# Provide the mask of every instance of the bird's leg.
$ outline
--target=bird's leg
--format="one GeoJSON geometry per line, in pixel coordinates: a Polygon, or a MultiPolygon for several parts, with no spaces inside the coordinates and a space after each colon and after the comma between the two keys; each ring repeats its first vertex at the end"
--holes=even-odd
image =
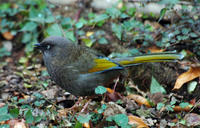
{"type": "Polygon", "coordinates": [[[119,78],[118,76],[115,82],[113,90],[115,91],[118,81],[119,83],[119,78]]]}
{"type": "Polygon", "coordinates": [[[69,110],[74,109],[79,106],[79,104],[83,99],[84,98],[80,97],[79,96],[78,101],[77,100],[73,106],[68,109],[71,109],[69,110]]]}
{"type": "Polygon", "coordinates": [[[91,99],[89,99],[83,107],[81,111],[79,112],[84,112],[88,105],[91,101],[91,99]]]}

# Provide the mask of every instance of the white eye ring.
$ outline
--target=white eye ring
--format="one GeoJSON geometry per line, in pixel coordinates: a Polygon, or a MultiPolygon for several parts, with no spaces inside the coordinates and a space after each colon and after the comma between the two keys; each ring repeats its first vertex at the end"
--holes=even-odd
{"type": "Polygon", "coordinates": [[[48,51],[51,47],[50,45],[47,45],[46,49],[47,48],[48,51]]]}

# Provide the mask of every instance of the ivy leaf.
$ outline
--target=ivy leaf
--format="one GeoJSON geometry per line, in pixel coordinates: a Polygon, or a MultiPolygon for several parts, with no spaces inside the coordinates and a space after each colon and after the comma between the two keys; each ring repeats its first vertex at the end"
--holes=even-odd
{"type": "Polygon", "coordinates": [[[34,120],[34,118],[31,111],[32,110],[28,110],[25,114],[26,123],[32,123],[34,120]]]}
{"type": "Polygon", "coordinates": [[[9,119],[13,117],[9,114],[8,113],[8,106],[6,105],[0,108],[0,122],[3,121],[9,120],[9,119]]]}
{"type": "Polygon", "coordinates": [[[36,29],[37,25],[35,22],[27,22],[23,27],[21,30],[22,31],[32,31],[36,29]]]}
{"type": "Polygon", "coordinates": [[[183,102],[178,105],[182,108],[184,108],[190,105],[188,102],[183,102]]]}
{"type": "Polygon", "coordinates": [[[110,117],[106,118],[106,121],[115,121],[115,123],[119,126],[123,127],[124,128],[124,127],[129,128],[130,126],[128,124],[128,119],[127,115],[123,114],[117,114],[113,116],[108,116],[110,117]]]}
{"type": "Polygon", "coordinates": [[[128,123],[128,119],[127,115],[123,114],[118,114],[114,116],[114,120],[118,125],[119,126],[126,126],[128,123]]]}
{"type": "Polygon", "coordinates": [[[76,123],[74,127],[75,128],[83,128],[82,124],[78,121],[76,121],[76,123]]]}
{"type": "Polygon", "coordinates": [[[92,115],[79,115],[77,118],[77,120],[81,123],[88,123],[91,118],[92,115]]]}
{"type": "Polygon", "coordinates": [[[103,104],[99,110],[98,108],[98,113],[100,114],[104,112],[107,107],[106,104],[103,104]]]}
{"type": "Polygon", "coordinates": [[[3,115],[8,113],[8,106],[6,105],[0,108],[0,115],[3,115]]]}
{"type": "Polygon", "coordinates": [[[161,9],[160,13],[160,17],[158,21],[159,22],[163,19],[165,15],[167,10],[170,10],[168,8],[164,8],[162,9],[161,9]]]}
{"type": "Polygon", "coordinates": [[[166,105],[161,102],[157,104],[156,108],[157,110],[161,110],[161,108],[162,108],[166,105]]]}
{"type": "Polygon", "coordinates": [[[11,115],[13,118],[17,118],[19,114],[19,109],[17,108],[13,108],[15,109],[10,109],[9,111],[11,115]]]}
{"type": "Polygon", "coordinates": [[[2,124],[0,127],[1,128],[10,128],[10,125],[6,124],[2,124]]]}
{"type": "Polygon", "coordinates": [[[63,35],[61,30],[58,24],[53,24],[47,28],[46,31],[47,32],[49,36],[62,36],[63,35]]]}
{"type": "Polygon", "coordinates": [[[118,38],[119,39],[121,40],[122,38],[122,30],[123,32],[122,26],[114,23],[113,22],[111,26],[112,30],[118,38]]]}
{"type": "Polygon", "coordinates": [[[114,19],[120,16],[121,14],[121,13],[118,9],[114,8],[107,8],[106,10],[106,14],[107,12],[109,16],[110,15],[112,19],[114,19]]]}
{"type": "Polygon", "coordinates": [[[102,94],[106,93],[107,89],[106,88],[102,86],[97,86],[99,87],[95,88],[95,93],[98,94],[102,94]]]}
{"type": "Polygon", "coordinates": [[[161,1],[157,3],[161,4],[175,4],[179,2],[179,0],[161,0],[161,1]]]}
{"type": "Polygon", "coordinates": [[[68,39],[74,42],[76,41],[76,39],[74,35],[74,31],[67,31],[66,34],[65,34],[68,39]]]}
{"type": "Polygon", "coordinates": [[[150,89],[151,94],[155,93],[160,92],[165,94],[166,92],[166,90],[158,83],[156,79],[152,76],[152,79],[150,89]]]}
{"type": "Polygon", "coordinates": [[[96,23],[102,21],[103,21],[109,18],[110,17],[106,14],[99,14],[101,15],[96,15],[95,18],[91,21],[96,23]]]}
{"type": "Polygon", "coordinates": [[[108,44],[108,41],[103,37],[99,39],[98,42],[100,44],[108,44]]]}

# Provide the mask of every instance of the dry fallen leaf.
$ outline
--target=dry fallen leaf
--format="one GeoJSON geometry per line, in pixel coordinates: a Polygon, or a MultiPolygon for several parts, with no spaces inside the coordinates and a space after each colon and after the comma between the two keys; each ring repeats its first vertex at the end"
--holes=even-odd
{"type": "Polygon", "coordinates": [[[185,112],[189,112],[191,109],[192,108],[188,106],[183,108],[180,106],[176,106],[172,109],[176,112],[185,111],[185,112]]]}
{"type": "Polygon", "coordinates": [[[0,103],[0,108],[4,106],[6,104],[4,103],[0,103]]]}
{"type": "Polygon", "coordinates": [[[6,120],[6,125],[7,123],[10,127],[11,128],[27,128],[26,123],[25,125],[25,120],[21,119],[23,120],[16,119],[12,119],[7,121],[6,120]]]}
{"type": "Polygon", "coordinates": [[[86,128],[90,128],[90,127],[89,123],[83,123],[83,127],[86,128]]]}
{"type": "Polygon", "coordinates": [[[126,110],[122,107],[114,102],[109,102],[107,103],[106,104],[107,108],[105,110],[103,114],[104,116],[104,118],[106,118],[110,116],[112,116],[118,114],[126,114],[126,110]]]}
{"type": "Polygon", "coordinates": [[[200,115],[195,113],[190,113],[186,114],[184,118],[186,122],[186,125],[189,127],[199,126],[200,124],[200,115]]]}
{"type": "Polygon", "coordinates": [[[94,34],[94,32],[90,32],[90,31],[86,33],[86,36],[89,37],[94,34]]]}
{"type": "Polygon", "coordinates": [[[5,39],[7,40],[11,40],[15,37],[9,32],[5,32],[2,34],[5,39]]]}
{"type": "Polygon", "coordinates": [[[148,107],[152,107],[151,106],[146,98],[143,97],[139,95],[131,94],[127,96],[129,98],[134,100],[140,105],[144,105],[148,107]]]}
{"type": "Polygon", "coordinates": [[[114,91],[114,90],[110,88],[106,88],[108,93],[113,93],[114,91]]]}
{"type": "Polygon", "coordinates": [[[159,53],[164,51],[164,49],[161,49],[156,46],[152,46],[148,48],[146,52],[150,51],[152,53],[159,53]]]}
{"type": "Polygon", "coordinates": [[[140,118],[136,116],[131,115],[127,117],[129,118],[129,124],[132,125],[137,125],[137,127],[135,128],[150,128],[146,125],[148,124],[145,124],[143,120],[140,118]]]}
{"type": "Polygon", "coordinates": [[[191,67],[188,71],[180,75],[177,79],[174,87],[173,90],[178,89],[180,89],[184,83],[186,83],[200,76],[200,67],[191,67]]]}

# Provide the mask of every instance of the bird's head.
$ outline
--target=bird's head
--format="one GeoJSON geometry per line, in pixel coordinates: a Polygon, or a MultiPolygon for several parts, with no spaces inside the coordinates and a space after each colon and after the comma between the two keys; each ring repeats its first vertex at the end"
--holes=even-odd
{"type": "Polygon", "coordinates": [[[45,57],[46,56],[52,57],[61,53],[63,54],[69,51],[66,50],[70,47],[70,46],[72,43],[70,41],[63,37],[55,36],[51,36],[45,39],[40,43],[36,43],[35,46],[35,48],[40,49],[45,57]]]}

